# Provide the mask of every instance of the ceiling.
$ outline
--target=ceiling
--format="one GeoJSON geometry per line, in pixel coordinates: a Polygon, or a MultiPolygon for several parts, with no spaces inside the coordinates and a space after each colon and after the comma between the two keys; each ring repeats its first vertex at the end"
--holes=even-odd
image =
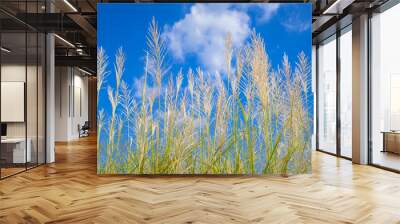
{"type": "MultiPolygon", "coordinates": [[[[164,0],[155,1],[143,0],[145,1],[132,0],[47,0],[47,5],[45,0],[1,0],[0,5],[0,19],[2,31],[9,34],[3,35],[3,37],[15,42],[12,47],[18,49],[18,45],[23,46],[20,31],[28,28],[33,31],[46,32],[53,32],[58,35],[55,39],[56,51],[56,65],[63,65],[78,66],[87,69],[94,73],[96,69],[96,34],[97,26],[96,3],[101,2],[169,2],[164,0]]],[[[330,34],[329,32],[335,32],[335,26],[339,20],[345,21],[344,17],[351,22],[351,17],[382,4],[388,0],[302,0],[283,1],[275,0],[267,2],[311,2],[313,5],[312,30],[314,43],[318,42],[320,38],[330,34]]],[[[208,0],[204,2],[213,2],[212,0],[208,0]]],[[[248,1],[238,1],[241,2],[250,2],[248,1]]]]}

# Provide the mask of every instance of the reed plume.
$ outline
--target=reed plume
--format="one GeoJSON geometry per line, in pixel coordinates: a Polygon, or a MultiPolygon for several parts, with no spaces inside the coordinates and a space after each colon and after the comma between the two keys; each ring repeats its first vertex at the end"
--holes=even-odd
{"type": "MultiPolygon", "coordinates": [[[[310,172],[310,146],[312,123],[309,105],[310,88],[310,64],[304,52],[300,52],[293,68],[287,55],[283,56],[282,64],[276,70],[272,67],[263,38],[254,31],[250,41],[242,48],[234,49],[232,44],[235,37],[227,34],[224,44],[225,48],[224,55],[225,64],[220,73],[210,74],[201,68],[184,70],[180,68],[176,74],[167,75],[170,67],[167,62],[167,49],[154,17],[150,24],[147,36],[147,48],[144,68],[139,99],[135,99],[134,93],[136,89],[123,78],[125,59],[122,49],[117,50],[114,67],[115,79],[114,87],[108,86],[107,90],[109,110],[107,114],[100,109],[99,130],[107,134],[107,141],[98,141],[107,146],[99,145],[99,152],[107,158],[99,162],[99,173],[168,174],[277,174],[283,175],[310,172]]],[[[99,48],[98,67],[104,78],[107,73],[107,59],[104,50],[99,48]]],[[[102,80],[99,84],[101,90],[102,80]]]]}

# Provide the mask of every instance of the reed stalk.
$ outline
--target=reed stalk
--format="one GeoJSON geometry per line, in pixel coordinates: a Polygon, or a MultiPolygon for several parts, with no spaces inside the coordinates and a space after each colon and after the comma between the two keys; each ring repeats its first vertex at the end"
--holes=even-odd
{"type": "MultiPolygon", "coordinates": [[[[233,49],[232,42],[235,37],[228,34],[225,40],[224,73],[211,76],[199,68],[195,70],[190,69],[186,72],[180,69],[176,75],[166,76],[167,72],[171,66],[167,63],[167,49],[156,22],[153,17],[147,36],[147,46],[141,92],[138,100],[133,97],[135,89],[123,79],[125,56],[122,49],[118,50],[115,59],[115,86],[107,88],[109,108],[107,115],[103,110],[99,110],[99,124],[98,134],[99,142],[106,142],[106,148],[99,147],[99,173],[170,174],[277,174],[286,175],[310,171],[310,146],[312,118],[309,111],[310,75],[310,65],[307,56],[302,52],[298,55],[294,68],[292,68],[287,55],[283,56],[282,65],[275,69],[271,66],[263,38],[254,32],[249,43],[241,49],[233,49]],[[102,139],[102,133],[107,134],[107,139],[102,139]],[[106,158],[104,163],[100,158],[106,158]],[[153,88],[149,91],[148,86],[153,88]]],[[[102,93],[107,74],[107,56],[104,50],[100,47],[98,59],[99,76],[98,93],[102,93]]]]}

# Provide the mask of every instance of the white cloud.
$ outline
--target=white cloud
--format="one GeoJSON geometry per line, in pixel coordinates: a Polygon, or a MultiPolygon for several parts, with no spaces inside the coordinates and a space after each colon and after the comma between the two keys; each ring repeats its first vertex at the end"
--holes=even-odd
{"type": "Polygon", "coordinates": [[[300,17],[302,16],[298,14],[294,14],[296,15],[289,16],[282,24],[288,32],[303,32],[307,30],[311,27],[311,21],[305,20],[303,20],[305,19],[300,17]]]}
{"type": "Polygon", "coordinates": [[[267,22],[277,13],[279,6],[279,4],[278,3],[270,4],[264,4],[260,3],[256,5],[261,9],[262,13],[263,14],[259,17],[259,21],[263,23],[267,22]]]}
{"type": "Polygon", "coordinates": [[[232,3],[232,7],[234,7],[247,11],[252,11],[256,13],[257,14],[256,21],[257,22],[262,24],[268,22],[277,12],[281,4],[277,3],[254,3],[236,4],[232,3]]]}
{"type": "Polygon", "coordinates": [[[279,4],[248,3],[248,4],[232,4],[196,4],[191,7],[189,12],[180,20],[171,25],[165,25],[163,35],[166,40],[170,51],[175,59],[183,62],[189,56],[193,56],[198,60],[199,64],[211,74],[218,72],[224,72],[225,68],[224,59],[224,40],[229,32],[232,36],[232,41],[233,48],[237,48],[242,47],[251,35],[251,22],[266,23],[275,15],[279,8],[279,4]],[[248,13],[255,13],[256,16],[250,17],[248,13]]]}
{"type": "Polygon", "coordinates": [[[207,4],[195,4],[190,11],[183,19],[175,23],[171,26],[166,26],[164,34],[168,43],[168,45],[175,59],[184,60],[184,58],[190,54],[194,54],[201,64],[210,72],[221,71],[224,66],[224,39],[229,32],[232,35],[233,47],[241,47],[252,32],[249,25],[250,21],[250,17],[243,11],[237,9],[233,9],[229,4],[215,4],[211,5],[207,4]]]}

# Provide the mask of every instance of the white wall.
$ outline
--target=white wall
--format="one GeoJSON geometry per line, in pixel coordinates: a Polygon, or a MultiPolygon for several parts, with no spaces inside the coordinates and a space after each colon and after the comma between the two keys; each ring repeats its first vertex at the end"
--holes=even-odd
{"type": "Polygon", "coordinates": [[[55,141],[67,141],[76,139],[79,137],[78,128],[78,124],[83,125],[85,121],[88,121],[88,78],[77,69],[69,67],[56,67],[55,98],[55,141]]]}
{"type": "Polygon", "coordinates": [[[69,80],[68,71],[69,71],[67,67],[56,67],[55,70],[55,141],[66,141],[68,138],[68,118],[69,114],[68,109],[69,105],[68,102],[69,98],[68,94],[68,90],[70,82],[69,80]]]}
{"type": "MultiPolygon", "coordinates": [[[[78,129],[77,128],[78,124],[83,125],[85,121],[88,121],[88,77],[80,75],[83,73],[79,73],[79,75],[74,74],[74,93],[75,95],[73,96],[74,100],[74,106],[73,110],[75,110],[75,112],[72,120],[71,121],[72,130],[71,131],[71,135],[75,137],[73,138],[79,137],[78,129]]],[[[77,71],[76,69],[75,72],[77,71]]]]}
{"type": "MultiPolygon", "coordinates": [[[[24,63],[24,65],[12,64],[6,64],[1,66],[1,71],[2,77],[1,75],[2,81],[18,81],[25,82],[25,77],[26,73],[25,70],[26,68],[24,63]]],[[[28,66],[28,70],[33,68],[28,66]]]]}

